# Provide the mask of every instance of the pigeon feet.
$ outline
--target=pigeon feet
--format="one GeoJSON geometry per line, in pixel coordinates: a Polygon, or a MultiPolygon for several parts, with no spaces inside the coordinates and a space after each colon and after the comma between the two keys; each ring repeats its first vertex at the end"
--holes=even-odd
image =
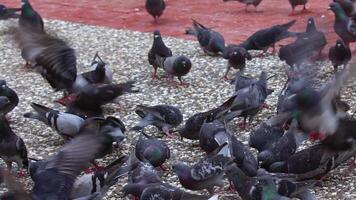
{"type": "Polygon", "coordinates": [[[158,80],[159,78],[156,73],[154,73],[151,75],[151,79],[154,80],[158,80]]]}
{"type": "Polygon", "coordinates": [[[230,192],[235,192],[236,191],[235,187],[232,182],[229,182],[229,186],[227,191],[230,192]]]}
{"type": "Polygon", "coordinates": [[[190,84],[186,82],[180,82],[180,84],[179,85],[183,87],[188,88],[190,84]]]}
{"type": "Polygon", "coordinates": [[[229,79],[227,75],[226,75],[224,76],[223,77],[224,82],[225,81],[229,81],[229,79]]]}
{"type": "Polygon", "coordinates": [[[347,162],[349,166],[349,169],[353,169],[356,168],[356,158],[354,157],[347,162]]]}
{"type": "Polygon", "coordinates": [[[315,141],[319,140],[321,141],[325,139],[326,137],[327,136],[323,133],[317,132],[310,132],[309,134],[309,138],[311,141],[315,141]]]}
{"type": "Polygon", "coordinates": [[[169,168],[166,166],[162,164],[162,165],[158,167],[162,170],[161,171],[167,172],[165,171],[169,171],[169,168]]]}
{"type": "Polygon", "coordinates": [[[31,68],[31,63],[27,61],[26,62],[23,67],[24,69],[28,69],[31,68]]]}
{"type": "Polygon", "coordinates": [[[260,106],[263,108],[268,109],[270,108],[268,104],[264,103],[260,106]]]}
{"type": "Polygon", "coordinates": [[[18,177],[20,178],[24,178],[26,174],[25,173],[23,170],[19,170],[17,174],[18,177]]]}
{"type": "Polygon", "coordinates": [[[244,122],[242,123],[240,123],[239,126],[240,129],[245,130],[249,127],[249,124],[248,124],[244,122]]]}

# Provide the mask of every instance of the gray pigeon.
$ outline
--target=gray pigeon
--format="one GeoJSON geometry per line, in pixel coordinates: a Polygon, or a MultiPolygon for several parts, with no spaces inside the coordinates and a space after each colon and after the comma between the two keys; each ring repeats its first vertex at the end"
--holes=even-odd
{"type": "Polygon", "coordinates": [[[147,11],[154,19],[155,23],[159,22],[158,21],[158,20],[163,13],[163,12],[165,9],[165,4],[164,0],[146,0],[146,2],[145,6],[147,11]]]}
{"type": "Polygon", "coordinates": [[[44,34],[44,23],[42,18],[37,11],[35,11],[29,1],[30,0],[21,0],[21,14],[19,20],[19,26],[29,32],[29,31],[42,34],[43,32],[44,34]]]}
{"type": "Polygon", "coordinates": [[[44,123],[58,132],[60,136],[66,139],[72,138],[76,136],[84,122],[84,119],[76,115],[68,113],[62,112],[34,103],[32,103],[31,106],[35,111],[35,113],[29,112],[24,114],[24,117],[38,120],[44,123]]]}
{"type": "Polygon", "coordinates": [[[294,15],[295,13],[295,7],[299,5],[303,5],[303,9],[302,12],[306,12],[307,11],[306,6],[306,5],[308,1],[309,0],[289,0],[289,2],[292,8],[292,11],[290,15],[294,15]]]}
{"type": "Polygon", "coordinates": [[[255,8],[257,13],[257,9],[258,5],[263,1],[261,0],[223,0],[224,2],[233,1],[239,1],[239,2],[244,4],[246,5],[245,7],[245,11],[246,13],[250,11],[248,11],[248,6],[251,5],[253,5],[255,8]]]}
{"type": "Polygon", "coordinates": [[[153,74],[152,75],[152,79],[154,79],[158,78],[157,75],[157,70],[159,66],[158,63],[160,63],[156,61],[157,56],[164,58],[166,57],[170,57],[172,56],[172,52],[165,44],[162,39],[162,37],[159,30],[155,30],[153,36],[154,36],[153,41],[152,47],[148,53],[148,58],[149,64],[153,66],[154,70],[153,74]]]}
{"type": "Polygon", "coordinates": [[[200,46],[204,52],[208,55],[215,56],[223,53],[225,49],[225,41],[222,35],[219,33],[215,31],[210,28],[206,27],[198,22],[196,20],[192,19],[193,23],[193,28],[190,28],[186,30],[186,34],[196,36],[200,45],[200,46]]]}
{"type": "MultiPolygon", "coordinates": [[[[0,80],[0,97],[5,98],[5,97],[7,98],[9,102],[0,106],[0,115],[5,115],[10,112],[18,105],[19,101],[18,94],[17,96],[16,92],[9,87],[8,88],[7,84],[5,80],[0,80]]],[[[3,99],[3,101],[7,101],[5,100],[3,99]]]]}
{"type": "MultiPolygon", "coordinates": [[[[28,161],[26,145],[22,139],[14,133],[8,123],[7,119],[2,115],[0,115],[0,157],[4,160],[6,164],[8,169],[11,170],[12,168],[12,162],[16,162],[17,165],[19,170],[23,168],[27,169],[28,165],[28,161]]],[[[19,171],[19,175],[23,175],[21,171],[19,171]]]]}
{"type": "Polygon", "coordinates": [[[225,49],[223,53],[223,57],[228,60],[226,72],[225,71],[224,78],[226,80],[228,80],[228,72],[230,71],[231,67],[235,69],[239,69],[239,72],[243,73],[244,70],[246,65],[246,59],[251,61],[252,57],[245,48],[242,47],[237,45],[228,45],[225,49]]]}
{"type": "Polygon", "coordinates": [[[168,146],[162,141],[155,139],[157,138],[151,137],[142,132],[135,146],[135,154],[138,159],[143,162],[149,162],[152,166],[157,167],[161,167],[161,169],[165,169],[163,167],[164,162],[168,159],[170,159],[170,150],[168,146]],[[142,138],[146,136],[146,139],[142,138]]]}
{"type": "Polygon", "coordinates": [[[172,77],[177,76],[179,81],[181,85],[187,85],[187,83],[184,83],[181,78],[189,73],[190,70],[192,66],[190,59],[185,56],[181,55],[179,56],[177,55],[169,57],[161,57],[158,55],[156,55],[156,60],[157,66],[158,66],[164,69],[164,70],[171,79],[172,83],[174,78],[172,77]]]}
{"type": "Polygon", "coordinates": [[[18,18],[21,16],[16,12],[21,11],[21,8],[11,8],[7,7],[4,5],[0,4],[0,20],[5,20],[9,19],[18,18]]]}
{"type": "Polygon", "coordinates": [[[178,163],[173,166],[173,170],[177,175],[182,186],[187,189],[192,190],[201,190],[206,189],[211,195],[214,191],[214,187],[217,186],[221,188],[225,185],[223,183],[223,179],[224,173],[223,168],[228,161],[229,163],[229,158],[222,155],[216,155],[210,156],[202,159],[191,167],[183,163],[178,163]]]}
{"type": "Polygon", "coordinates": [[[183,117],[181,111],[176,107],[168,105],[158,105],[150,107],[148,106],[138,105],[136,110],[135,112],[142,118],[140,122],[130,130],[137,131],[144,129],[144,128],[149,125],[153,125],[164,132],[166,136],[172,136],[173,128],[177,126],[183,121],[183,117]]]}

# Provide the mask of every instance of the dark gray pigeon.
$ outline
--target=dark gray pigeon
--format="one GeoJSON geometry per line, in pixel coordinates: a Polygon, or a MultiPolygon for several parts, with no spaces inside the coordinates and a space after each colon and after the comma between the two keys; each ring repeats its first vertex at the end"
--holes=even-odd
{"type": "Polygon", "coordinates": [[[339,124],[339,125],[336,132],[332,135],[331,136],[327,136],[322,142],[322,144],[332,150],[340,151],[341,150],[347,150],[353,148],[353,144],[356,138],[356,134],[355,130],[356,126],[356,122],[354,119],[350,119],[344,118],[346,119],[340,119],[339,124]]]}
{"type": "Polygon", "coordinates": [[[163,13],[163,12],[165,9],[165,4],[164,0],[146,0],[146,2],[145,6],[147,11],[154,19],[155,23],[158,23],[158,20],[163,13]]]}
{"type": "Polygon", "coordinates": [[[181,78],[189,73],[190,70],[192,66],[192,64],[189,58],[183,55],[178,56],[178,55],[167,57],[160,57],[160,56],[156,54],[156,60],[157,66],[158,66],[164,70],[170,78],[173,83],[173,77],[177,75],[179,82],[180,80],[180,85],[188,85],[188,84],[183,82],[181,78]]]}
{"type": "Polygon", "coordinates": [[[11,8],[7,7],[4,5],[0,4],[0,20],[4,20],[11,19],[15,18],[15,19],[20,17],[20,16],[17,12],[21,11],[21,8],[11,8]]]}
{"type": "Polygon", "coordinates": [[[295,13],[295,7],[297,7],[299,5],[303,5],[303,9],[302,12],[307,12],[306,5],[308,1],[309,0],[289,0],[289,2],[292,8],[292,11],[290,15],[294,15],[295,13]]]}
{"type": "Polygon", "coordinates": [[[263,29],[260,30],[254,33],[243,42],[243,43],[239,45],[243,47],[247,50],[261,50],[265,53],[271,46],[273,49],[273,54],[275,51],[275,44],[281,40],[287,38],[296,36],[296,34],[288,31],[289,28],[295,24],[296,20],[293,20],[289,22],[284,24],[279,25],[275,25],[269,28],[263,29]]]}
{"type": "Polygon", "coordinates": [[[158,78],[157,75],[157,68],[159,67],[158,63],[160,63],[156,61],[157,56],[164,58],[167,57],[171,57],[172,55],[172,51],[165,45],[163,41],[159,30],[155,30],[153,35],[154,37],[152,46],[148,54],[148,58],[149,64],[153,66],[154,70],[152,77],[154,79],[158,78]]]}
{"type": "MultiPolygon", "coordinates": [[[[5,115],[10,112],[18,105],[19,101],[18,95],[17,95],[15,91],[8,87],[6,81],[4,80],[0,80],[0,97],[5,98],[5,97],[7,98],[9,102],[0,106],[0,115],[5,115]]],[[[3,100],[5,100],[4,98],[3,100]]]]}
{"type": "Polygon", "coordinates": [[[34,10],[29,1],[30,0],[21,0],[22,7],[21,8],[21,15],[19,19],[19,23],[20,27],[25,29],[25,30],[29,32],[29,31],[39,33],[44,33],[44,23],[42,18],[37,11],[34,10]]]}
{"type": "Polygon", "coordinates": [[[149,136],[144,133],[142,133],[139,138],[135,146],[135,154],[138,159],[143,162],[149,162],[152,166],[156,167],[160,167],[160,168],[165,170],[166,169],[162,166],[166,160],[170,159],[170,150],[166,143],[155,138],[149,136]],[[146,137],[145,139],[142,137],[146,137]]]}
{"type": "Polygon", "coordinates": [[[217,186],[221,188],[225,185],[223,183],[223,179],[224,173],[223,168],[230,159],[222,155],[213,155],[215,156],[210,156],[201,160],[197,163],[192,166],[191,167],[183,163],[178,163],[173,166],[173,170],[177,175],[182,186],[187,189],[196,191],[197,190],[201,190],[206,189],[211,195],[214,191],[214,187],[217,186]]]}
{"type": "Polygon", "coordinates": [[[242,47],[237,45],[228,45],[225,49],[223,53],[223,57],[228,60],[227,67],[227,69],[225,73],[223,78],[226,80],[228,80],[228,72],[230,71],[231,67],[235,69],[239,69],[240,72],[243,73],[246,65],[246,59],[251,61],[252,57],[245,48],[242,47]]]}
{"type": "Polygon", "coordinates": [[[336,45],[331,47],[330,46],[328,57],[329,55],[329,60],[331,61],[334,68],[335,73],[336,72],[338,68],[338,66],[342,66],[340,65],[346,66],[351,59],[352,55],[350,48],[344,44],[345,43],[341,40],[337,40],[336,45]]]}
{"type": "Polygon", "coordinates": [[[153,125],[155,126],[168,136],[172,136],[173,131],[172,129],[177,126],[183,121],[183,117],[181,111],[176,107],[168,105],[158,105],[150,107],[148,106],[138,105],[136,110],[135,112],[142,118],[138,124],[130,130],[137,131],[144,129],[144,128],[149,125],[153,125]]]}
{"type": "Polygon", "coordinates": [[[235,86],[235,92],[241,89],[248,87],[252,84],[258,81],[258,80],[252,77],[250,77],[242,75],[242,72],[238,71],[233,79],[231,79],[230,84],[235,86]]]}
{"type": "Polygon", "coordinates": [[[98,153],[106,146],[109,139],[106,135],[86,135],[84,136],[80,136],[71,141],[67,144],[56,154],[45,160],[30,163],[30,173],[34,183],[32,191],[32,197],[33,199],[69,200],[72,191],[73,185],[77,177],[88,164],[89,161],[93,160],[98,153]]]}
{"type": "Polygon", "coordinates": [[[225,41],[222,35],[219,33],[215,31],[210,28],[206,27],[198,22],[196,20],[192,19],[193,23],[193,28],[190,28],[186,30],[186,34],[192,35],[196,36],[200,46],[207,55],[215,56],[221,54],[223,54],[225,47],[225,41]]]}
{"type": "Polygon", "coordinates": [[[73,137],[77,136],[78,133],[80,129],[84,122],[84,119],[76,115],[68,113],[57,111],[39,104],[33,103],[32,102],[31,106],[35,111],[34,113],[30,112],[24,114],[24,117],[38,120],[44,123],[48,126],[55,130],[59,133],[59,135],[65,139],[73,138],[73,137]]]}
{"type": "Polygon", "coordinates": [[[17,29],[16,28],[14,40],[18,43],[21,50],[21,54],[22,58],[26,61],[25,67],[32,69],[40,74],[50,85],[55,91],[66,89],[67,90],[71,89],[77,75],[77,71],[76,64],[77,66],[75,51],[63,40],[47,34],[41,34],[29,31],[21,27],[17,29]]]}
{"type": "MultiPolygon", "coordinates": [[[[13,132],[7,120],[4,115],[0,115],[0,158],[2,158],[5,162],[9,171],[10,170],[12,169],[12,164],[14,161],[17,165],[19,170],[23,168],[27,169],[28,165],[28,161],[27,152],[26,146],[23,140],[13,132]]],[[[23,175],[21,171],[19,171],[19,175],[23,175]]]]}
{"type": "Polygon", "coordinates": [[[0,96],[0,110],[10,103],[10,100],[5,96],[0,96]]]}
{"type": "Polygon", "coordinates": [[[245,11],[246,13],[250,11],[248,11],[248,6],[251,5],[253,5],[255,8],[257,13],[257,9],[258,5],[263,1],[261,0],[223,0],[224,2],[233,1],[239,1],[239,2],[244,4],[246,5],[245,7],[245,11]]]}
{"type": "Polygon", "coordinates": [[[329,8],[334,12],[335,16],[334,29],[338,36],[342,39],[346,46],[349,46],[349,43],[354,42],[356,41],[356,22],[352,19],[347,16],[345,12],[342,8],[339,3],[334,2],[330,4],[329,8]]]}
{"type": "Polygon", "coordinates": [[[208,154],[210,154],[223,145],[229,142],[230,135],[226,129],[225,125],[221,122],[217,120],[211,122],[205,123],[201,126],[199,138],[199,145],[202,150],[208,154]]]}
{"type": "Polygon", "coordinates": [[[348,17],[353,17],[353,19],[356,15],[356,11],[355,4],[354,0],[334,0],[334,2],[336,2],[340,4],[340,5],[343,9],[345,13],[348,17]]]}

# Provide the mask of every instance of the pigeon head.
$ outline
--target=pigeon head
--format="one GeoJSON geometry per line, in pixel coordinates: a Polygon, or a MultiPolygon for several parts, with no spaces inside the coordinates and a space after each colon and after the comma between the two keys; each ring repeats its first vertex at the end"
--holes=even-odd
{"type": "Polygon", "coordinates": [[[316,30],[316,28],[315,23],[313,17],[309,17],[307,23],[306,33],[307,32],[317,31],[316,30]]]}
{"type": "Polygon", "coordinates": [[[339,3],[335,2],[334,2],[329,5],[329,9],[333,11],[335,15],[335,18],[338,19],[343,19],[347,18],[347,16],[345,12],[339,3]]]}
{"type": "Polygon", "coordinates": [[[345,45],[343,41],[339,39],[336,41],[336,48],[341,48],[345,47],[345,45]]]}
{"type": "Polygon", "coordinates": [[[273,155],[270,151],[263,151],[259,153],[257,159],[258,157],[258,161],[263,163],[262,164],[262,165],[265,164],[270,163],[271,159],[272,161],[273,155]]]}
{"type": "Polygon", "coordinates": [[[150,146],[145,150],[144,155],[145,159],[149,161],[153,166],[157,167],[162,165],[164,161],[164,159],[162,159],[162,153],[160,149],[154,146],[150,146]]]}
{"type": "Polygon", "coordinates": [[[159,30],[155,30],[154,33],[154,39],[156,39],[161,38],[161,35],[159,30]]]}
{"type": "Polygon", "coordinates": [[[173,165],[173,168],[172,168],[175,173],[180,177],[185,176],[189,176],[190,174],[190,167],[183,163],[179,162],[179,163],[173,165]]]}
{"type": "Polygon", "coordinates": [[[29,17],[33,15],[34,11],[29,1],[27,0],[22,0],[21,3],[22,7],[21,5],[21,14],[22,16],[26,16],[29,17]]]}
{"type": "Polygon", "coordinates": [[[192,66],[192,64],[190,60],[186,57],[184,56],[180,56],[176,61],[174,69],[175,74],[179,76],[183,76],[187,74],[190,70],[192,66]]]}

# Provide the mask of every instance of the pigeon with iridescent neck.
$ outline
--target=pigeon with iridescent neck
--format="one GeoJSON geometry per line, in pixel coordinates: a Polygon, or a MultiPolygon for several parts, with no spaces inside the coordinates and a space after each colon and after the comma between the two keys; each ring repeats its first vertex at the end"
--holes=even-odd
{"type": "Polygon", "coordinates": [[[5,115],[10,112],[18,105],[19,101],[19,100],[18,96],[14,90],[9,87],[8,86],[5,80],[0,80],[0,97],[4,98],[3,99],[3,103],[1,107],[0,105],[0,115],[5,115]]]}
{"type": "Polygon", "coordinates": [[[135,111],[141,118],[140,122],[130,130],[137,131],[144,129],[147,125],[152,125],[156,126],[159,130],[163,131],[164,134],[168,136],[172,136],[173,129],[172,131],[172,129],[179,125],[183,120],[183,116],[181,112],[178,107],[173,106],[169,105],[164,105],[148,106],[138,105],[136,111],[135,111]]]}
{"type": "Polygon", "coordinates": [[[21,15],[19,21],[19,25],[27,31],[30,31],[38,33],[44,33],[44,23],[42,18],[37,11],[35,11],[29,1],[30,0],[23,0],[21,1],[22,5],[21,10],[21,15]]]}
{"type": "Polygon", "coordinates": [[[337,35],[342,39],[346,46],[349,46],[349,43],[356,42],[356,22],[352,19],[348,17],[343,9],[340,5],[339,3],[334,2],[329,5],[329,9],[333,11],[335,15],[334,29],[337,35]]]}

